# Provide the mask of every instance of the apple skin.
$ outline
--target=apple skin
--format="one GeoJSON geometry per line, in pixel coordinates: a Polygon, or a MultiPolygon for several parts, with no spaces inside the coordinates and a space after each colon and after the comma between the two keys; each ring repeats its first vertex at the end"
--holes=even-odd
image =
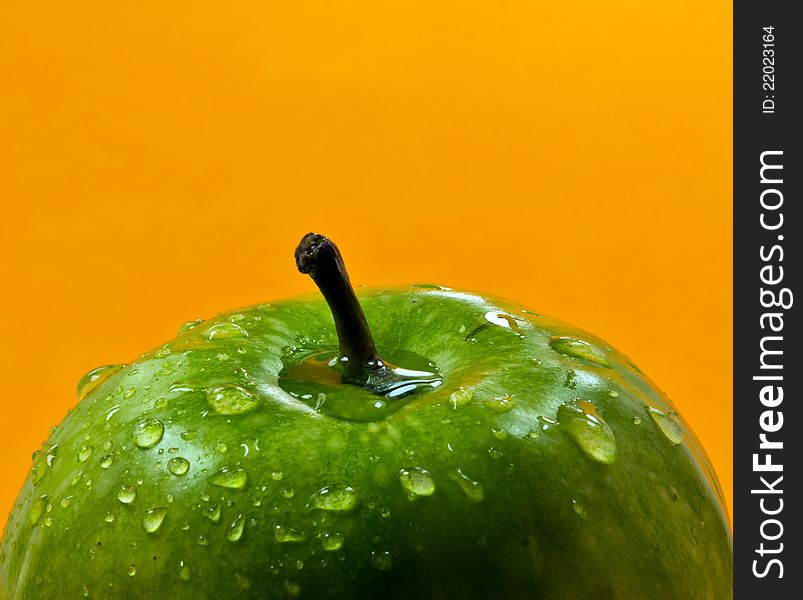
{"type": "MultiPolygon", "coordinates": [[[[0,599],[9,600],[88,598],[131,599],[369,598],[694,599],[722,599],[732,597],[732,539],[715,476],[689,426],[676,422],[683,441],[676,445],[650,415],[675,411],[670,402],[625,356],[584,331],[502,301],[434,286],[357,291],[379,347],[411,350],[434,361],[444,378],[442,386],[421,394],[383,420],[361,424],[321,415],[277,386],[286,348],[337,344],[332,318],[321,297],[292,299],[216,316],[99,381],[55,430],[36,457],[6,526],[0,552],[0,599]],[[210,389],[236,384],[259,403],[243,414],[218,414],[209,406],[210,389]],[[599,423],[573,429],[564,405],[574,407],[578,398],[593,405],[615,439],[615,447],[593,444],[611,440],[599,423]],[[402,469],[427,470],[436,486],[432,495],[416,495],[402,485],[402,469]],[[592,344],[598,357],[555,350],[554,336],[571,336],[592,344]],[[136,425],[145,417],[163,424],[163,436],[149,449],[135,443],[149,427],[136,425]],[[184,475],[172,474],[167,462],[180,456],[190,463],[184,475]],[[328,485],[332,507],[313,496],[328,485]]],[[[413,471],[413,489],[433,491],[427,475],[413,471]]]]}

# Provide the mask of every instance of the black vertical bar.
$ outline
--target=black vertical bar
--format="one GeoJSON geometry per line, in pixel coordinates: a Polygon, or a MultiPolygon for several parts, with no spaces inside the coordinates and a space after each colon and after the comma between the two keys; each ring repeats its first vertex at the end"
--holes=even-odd
{"type": "Polygon", "coordinates": [[[803,110],[799,81],[803,75],[801,52],[803,22],[793,17],[792,10],[799,3],[767,0],[737,0],[734,4],[734,482],[735,598],[739,600],[803,598],[803,545],[801,492],[803,455],[803,397],[799,380],[803,367],[797,302],[803,302],[801,286],[800,240],[803,235],[799,206],[803,199],[799,111],[803,110]]]}

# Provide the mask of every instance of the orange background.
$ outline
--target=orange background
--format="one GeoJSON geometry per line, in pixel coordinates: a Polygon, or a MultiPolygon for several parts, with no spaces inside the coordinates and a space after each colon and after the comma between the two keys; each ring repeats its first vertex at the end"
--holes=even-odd
{"type": "Polygon", "coordinates": [[[709,451],[730,502],[732,482],[731,331],[731,5],[723,0],[662,2],[567,0],[563,2],[427,0],[176,2],[6,1],[0,5],[0,307],[2,318],[0,420],[0,521],[10,508],[30,464],[30,455],[75,401],[74,387],[82,373],[100,364],[127,361],[173,336],[182,321],[314,289],[294,268],[291,252],[301,235],[311,229],[333,237],[344,251],[354,283],[377,284],[431,281],[505,296],[590,330],[628,354],[671,396],[709,451]]]}

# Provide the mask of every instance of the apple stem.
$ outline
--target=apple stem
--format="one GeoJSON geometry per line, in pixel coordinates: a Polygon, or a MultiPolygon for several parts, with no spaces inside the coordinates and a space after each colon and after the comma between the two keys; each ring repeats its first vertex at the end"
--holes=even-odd
{"type": "Polygon", "coordinates": [[[365,385],[371,375],[376,375],[385,368],[376,348],[367,320],[351,284],[341,255],[335,244],[324,236],[309,232],[302,239],[295,251],[296,265],[301,273],[310,275],[324,297],[332,313],[339,341],[340,363],[343,368],[343,382],[365,385]]]}

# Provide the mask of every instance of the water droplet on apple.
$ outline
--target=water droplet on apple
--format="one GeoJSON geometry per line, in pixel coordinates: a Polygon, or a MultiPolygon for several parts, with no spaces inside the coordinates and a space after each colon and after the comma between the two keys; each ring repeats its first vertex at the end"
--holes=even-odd
{"type": "Polygon", "coordinates": [[[214,387],[208,390],[207,395],[207,400],[212,409],[219,414],[228,415],[234,415],[243,414],[254,410],[260,406],[260,403],[255,396],[241,387],[234,385],[223,385],[214,387]]]}
{"type": "Polygon", "coordinates": [[[190,468],[190,464],[188,460],[182,457],[174,457],[168,461],[167,466],[169,472],[174,475],[178,476],[182,476],[186,474],[190,468]]]}
{"type": "Polygon", "coordinates": [[[393,565],[393,561],[390,552],[386,551],[372,551],[371,556],[371,563],[373,567],[381,571],[389,571],[393,565]]]}
{"type": "Polygon", "coordinates": [[[200,547],[201,546],[205,547],[209,545],[209,541],[207,537],[201,534],[198,538],[197,543],[200,547]]]}
{"type": "Polygon", "coordinates": [[[104,520],[106,523],[110,523],[114,522],[115,518],[115,516],[113,512],[110,511],[105,515],[104,520]]]}
{"type": "Polygon", "coordinates": [[[153,356],[157,358],[163,358],[171,354],[171,350],[168,344],[166,344],[154,352],[153,356]]]}
{"type": "Polygon", "coordinates": [[[191,571],[189,567],[185,564],[183,560],[179,564],[179,576],[180,580],[186,582],[191,579],[191,571]]]}
{"type": "Polygon", "coordinates": [[[132,577],[136,575],[137,571],[136,565],[132,563],[133,564],[130,564],[127,570],[127,574],[132,577]]]}
{"type": "Polygon", "coordinates": [[[243,535],[245,524],[245,520],[242,514],[239,514],[229,526],[226,532],[226,539],[230,542],[234,543],[239,541],[243,535]]]}
{"type": "Polygon", "coordinates": [[[334,485],[324,487],[317,491],[310,499],[307,505],[308,509],[313,510],[317,509],[326,511],[341,512],[345,512],[353,510],[359,503],[357,492],[352,487],[345,485],[334,485]]]}
{"type": "Polygon", "coordinates": [[[214,325],[209,328],[206,333],[206,337],[210,340],[217,339],[226,339],[244,337],[248,337],[249,334],[241,327],[235,323],[227,322],[223,322],[214,325]]]}
{"type": "Polygon", "coordinates": [[[142,522],[143,529],[148,533],[155,533],[161,526],[169,509],[166,507],[155,507],[147,510],[142,522]]]}
{"type": "Polygon", "coordinates": [[[321,545],[324,550],[330,552],[340,550],[344,544],[344,539],[342,535],[336,532],[325,532],[321,537],[321,545]]]}
{"type": "Polygon", "coordinates": [[[457,390],[451,394],[449,399],[454,409],[467,404],[473,399],[474,394],[473,390],[469,389],[465,389],[461,387],[459,390],[457,390]]]}
{"type": "Polygon", "coordinates": [[[549,345],[555,350],[560,353],[570,357],[583,359],[605,367],[611,367],[605,352],[595,345],[581,339],[569,336],[554,336],[550,338],[549,345]]]}
{"type": "Polygon", "coordinates": [[[76,392],[79,400],[81,400],[89,394],[93,390],[100,386],[103,382],[107,380],[114,374],[126,366],[118,363],[111,365],[105,365],[94,369],[90,371],[81,378],[77,386],[76,392]]]}
{"type": "Polygon", "coordinates": [[[248,479],[246,471],[240,467],[225,467],[213,475],[210,480],[212,484],[221,487],[231,489],[240,490],[246,487],[248,479]]]}
{"type": "Polygon", "coordinates": [[[48,499],[48,495],[43,495],[33,500],[29,509],[28,518],[31,525],[36,525],[44,512],[48,499]]]}
{"type": "Polygon", "coordinates": [[[505,395],[484,400],[482,404],[495,412],[502,413],[510,411],[515,405],[515,401],[512,395],[506,393],[505,395]]]}
{"type": "Polygon", "coordinates": [[[403,488],[407,491],[410,498],[412,499],[419,496],[430,496],[434,494],[436,489],[435,481],[430,472],[422,468],[416,467],[402,469],[399,474],[399,480],[403,488]]]}
{"type": "Polygon", "coordinates": [[[631,422],[635,425],[640,425],[641,423],[641,418],[638,416],[634,416],[631,420],[631,422]]]}
{"type": "Polygon", "coordinates": [[[204,322],[203,319],[198,319],[190,321],[185,323],[179,328],[178,335],[180,335],[192,330],[200,324],[204,322]]]}
{"type": "Polygon", "coordinates": [[[503,327],[512,329],[517,333],[521,334],[521,328],[518,320],[514,317],[505,313],[497,311],[489,311],[484,315],[486,320],[490,323],[503,327]]]}
{"type": "Polygon", "coordinates": [[[215,503],[214,505],[206,509],[203,514],[207,518],[214,523],[219,522],[222,513],[221,508],[219,504],[215,503]]]}
{"type": "Polygon", "coordinates": [[[194,439],[197,435],[197,431],[193,430],[190,430],[180,433],[180,437],[186,441],[189,441],[194,439]]]}
{"type": "Polygon", "coordinates": [[[300,543],[306,541],[307,537],[303,532],[280,524],[274,524],[274,537],[277,542],[282,543],[300,543]]]}
{"type": "Polygon", "coordinates": [[[95,449],[93,445],[83,445],[78,451],[77,455],[77,459],[79,463],[85,462],[93,453],[95,449]]]}
{"type": "Polygon", "coordinates": [[[138,420],[134,427],[133,434],[134,441],[137,446],[144,449],[148,449],[157,445],[162,439],[164,432],[164,426],[162,422],[156,419],[149,417],[138,420]]]}
{"type": "Polygon", "coordinates": [[[559,424],[584,452],[595,461],[606,464],[614,463],[617,449],[616,441],[613,433],[607,424],[597,412],[593,404],[582,400],[573,400],[560,405],[557,414],[559,424]]]}
{"type": "Polygon", "coordinates": [[[123,485],[119,490],[117,494],[117,498],[121,503],[126,504],[130,504],[134,502],[136,498],[137,494],[136,487],[129,485],[123,485]]]}
{"type": "Polygon", "coordinates": [[[590,518],[586,510],[580,503],[575,500],[572,500],[572,507],[575,513],[579,516],[584,520],[589,520],[590,518]]]}
{"type": "Polygon", "coordinates": [[[485,496],[483,487],[480,483],[467,476],[459,467],[455,472],[451,474],[451,478],[458,484],[469,499],[474,502],[478,503],[483,501],[485,496]]]}
{"type": "Polygon", "coordinates": [[[125,399],[129,399],[135,395],[137,390],[134,386],[125,390],[123,394],[123,398],[125,399]]]}
{"type": "Polygon", "coordinates": [[[654,407],[646,407],[648,413],[651,418],[665,438],[674,445],[680,445],[683,440],[683,436],[682,427],[678,416],[676,412],[672,412],[666,413],[654,407]]]}
{"type": "Polygon", "coordinates": [[[67,508],[71,502],[74,497],[73,495],[71,495],[64,497],[60,502],[60,506],[63,508],[67,508]]]}
{"type": "Polygon", "coordinates": [[[107,469],[113,464],[114,460],[114,455],[110,454],[108,455],[104,455],[100,460],[100,465],[103,469],[107,469]]]}

